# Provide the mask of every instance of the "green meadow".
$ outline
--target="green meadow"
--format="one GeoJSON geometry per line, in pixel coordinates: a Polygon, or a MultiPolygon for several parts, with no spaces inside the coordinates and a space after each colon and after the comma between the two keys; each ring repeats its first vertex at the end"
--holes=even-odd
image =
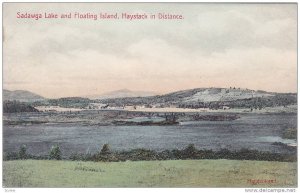
{"type": "Polygon", "coordinates": [[[232,160],[223,160],[178,160],[156,161],[137,161],[115,162],[92,162],[72,161],[40,160],[27,160],[3,161],[3,186],[6,187],[297,187],[297,162],[250,161],[232,160]],[[255,181],[260,180],[259,184],[250,183],[255,181]]]}

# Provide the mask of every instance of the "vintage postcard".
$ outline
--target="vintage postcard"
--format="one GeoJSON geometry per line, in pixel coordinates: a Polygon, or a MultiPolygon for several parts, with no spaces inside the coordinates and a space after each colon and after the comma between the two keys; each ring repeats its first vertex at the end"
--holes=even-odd
{"type": "Polygon", "coordinates": [[[281,188],[288,192],[294,192],[297,187],[297,11],[297,3],[3,3],[3,102],[3,173],[2,188],[58,188],[151,187],[244,188],[281,188]]]}

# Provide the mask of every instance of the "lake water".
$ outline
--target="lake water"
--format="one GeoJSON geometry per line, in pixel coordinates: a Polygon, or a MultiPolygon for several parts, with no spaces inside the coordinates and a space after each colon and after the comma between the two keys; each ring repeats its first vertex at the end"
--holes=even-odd
{"type": "Polygon", "coordinates": [[[185,147],[189,144],[193,144],[200,149],[207,149],[218,150],[222,148],[226,148],[232,150],[238,150],[242,148],[257,149],[255,150],[283,153],[291,153],[291,150],[283,146],[273,144],[274,142],[291,143],[296,143],[296,140],[287,140],[281,138],[285,128],[297,128],[297,115],[285,114],[243,114],[240,119],[233,121],[210,121],[186,122],[179,125],[165,126],[85,126],[70,124],[45,124],[8,126],[4,126],[3,131],[3,144],[4,152],[18,151],[19,147],[24,143],[28,148],[28,152],[37,155],[44,155],[48,153],[52,145],[57,144],[61,147],[63,155],[68,156],[73,152],[88,153],[94,153],[100,150],[103,144],[108,143],[113,150],[125,150],[139,148],[144,148],[156,150],[172,149],[176,148],[181,149],[185,147]]]}

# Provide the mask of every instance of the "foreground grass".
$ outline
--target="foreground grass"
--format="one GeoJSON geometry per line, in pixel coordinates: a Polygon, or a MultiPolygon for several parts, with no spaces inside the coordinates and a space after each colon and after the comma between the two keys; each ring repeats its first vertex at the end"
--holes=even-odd
{"type": "Polygon", "coordinates": [[[228,160],[177,160],[159,161],[97,162],[63,161],[41,160],[20,160],[16,161],[3,161],[3,186],[6,187],[295,187],[297,184],[297,162],[248,161],[228,160]],[[248,181],[249,179],[260,180],[276,180],[276,183],[266,183],[253,185],[248,181]]]}

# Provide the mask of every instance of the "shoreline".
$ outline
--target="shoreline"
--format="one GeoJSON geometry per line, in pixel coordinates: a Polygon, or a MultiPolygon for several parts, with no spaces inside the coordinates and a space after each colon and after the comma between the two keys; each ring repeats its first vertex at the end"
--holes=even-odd
{"type": "Polygon", "coordinates": [[[260,110],[256,109],[253,109],[252,112],[249,108],[245,108],[223,109],[219,109],[215,110],[211,109],[203,108],[196,109],[186,108],[166,107],[162,108],[144,108],[138,107],[134,108],[130,106],[124,108],[118,107],[111,107],[104,109],[86,109],[72,108],[68,108],[56,106],[40,106],[34,107],[37,109],[41,112],[68,112],[89,111],[122,111],[135,112],[168,113],[297,113],[297,105],[290,105],[286,107],[281,106],[275,107],[266,107],[260,110]]]}

